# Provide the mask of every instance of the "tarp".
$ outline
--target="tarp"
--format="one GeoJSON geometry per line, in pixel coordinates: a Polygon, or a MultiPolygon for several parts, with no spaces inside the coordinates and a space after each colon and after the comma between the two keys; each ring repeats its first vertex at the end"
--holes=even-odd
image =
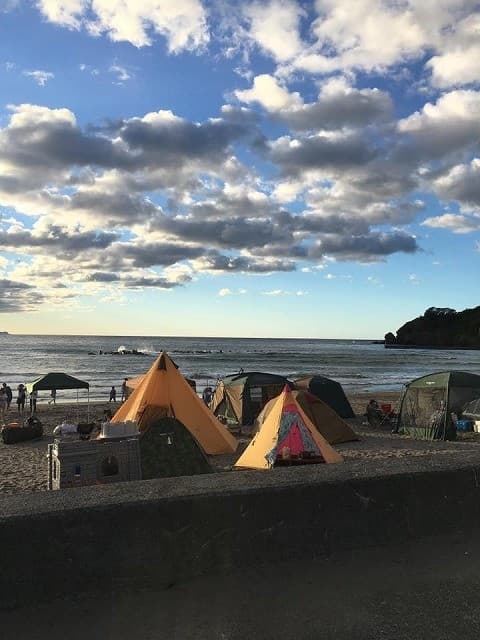
{"type": "MultiPolygon", "coordinates": [[[[353,441],[359,439],[357,435],[345,421],[332,409],[326,403],[307,391],[292,391],[292,396],[296,400],[310,420],[325,439],[331,444],[336,444],[344,442],[353,441]]],[[[259,430],[271,412],[277,399],[270,400],[259,415],[256,421],[257,430],[259,430]]]]}
{"type": "Polygon", "coordinates": [[[55,390],[78,389],[89,389],[89,383],[76,378],[67,374],[58,372],[51,372],[40,377],[26,384],[27,391],[30,393],[34,390],[38,391],[43,390],[50,390],[55,389],[55,390]]]}
{"type": "Polygon", "coordinates": [[[342,457],[336,452],[315,427],[293,395],[287,384],[276,400],[268,416],[258,432],[235,464],[236,467],[260,469],[271,469],[282,454],[282,448],[287,447],[292,455],[303,454],[310,455],[319,462],[332,463],[344,461],[342,457]]]}
{"type": "Polygon", "coordinates": [[[233,453],[237,446],[237,441],[217,419],[189,385],[167,353],[163,352],[155,361],[141,382],[112,418],[111,422],[120,422],[133,419],[141,424],[142,415],[149,406],[165,407],[167,416],[177,418],[189,430],[207,454],[233,453]]]}
{"type": "Polygon", "coordinates": [[[355,415],[340,383],[332,379],[320,375],[317,375],[295,380],[294,384],[296,389],[308,391],[329,405],[337,414],[343,418],[354,418],[355,415]]]}
{"type": "Polygon", "coordinates": [[[215,389],[210,406],[215,415],[223,417],[229,423],[245,425],[251,425],[267,402],[278,395],[286,384],[292,385],[289,380],[280,375],[261,372],[244,372],[227,376],[218,383],[215,389]]]}

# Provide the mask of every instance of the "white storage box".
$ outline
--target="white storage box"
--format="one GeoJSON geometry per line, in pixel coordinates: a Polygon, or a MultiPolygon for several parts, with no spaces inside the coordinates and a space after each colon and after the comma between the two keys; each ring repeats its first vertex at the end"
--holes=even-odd
{"type": "Polygon", "coordinates": [[[139,435],[138,427],[138,423],[135,421],[126,421],[124,422],[119,422],[115,423],[107,422],[102,423],[101,433],[101,437],[106,439],[111,438],[118,438],[133,437],[139,435]]]}

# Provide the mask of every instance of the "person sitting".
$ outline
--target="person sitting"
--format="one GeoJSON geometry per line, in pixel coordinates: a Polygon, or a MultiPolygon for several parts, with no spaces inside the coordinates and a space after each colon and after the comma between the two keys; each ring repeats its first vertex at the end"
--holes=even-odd
{"type": "Polygon", "coordinates": [[[212,388],[208,386],[203,390],[202,397],[204,402],[206,406],[209,406],[211,402],[213,394],[212,392],[212,388]]]}
{"type": "Polygon", "coordinates": [[[375,399],[371,399],[368,404],[366,410],[366,414],[368,423],[372,426],[378,426],[382,420],[383,414],[380,408],[378,403],[375,399]]]}

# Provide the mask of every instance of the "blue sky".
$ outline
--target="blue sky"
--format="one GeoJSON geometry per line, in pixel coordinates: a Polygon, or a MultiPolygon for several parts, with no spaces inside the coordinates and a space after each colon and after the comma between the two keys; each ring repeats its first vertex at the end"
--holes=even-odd
{"type": "Polygon", "coordinates": [[[387,2],[378,0],[256,0],[239,3],[222,0],[3,0],[0,13],[0,329],[23,333],[72,333],[146,335],[379,338],[431,306],[470,307],[478,305],[480,242],[480,16],[476,1],[460,0],[387,2]]]}

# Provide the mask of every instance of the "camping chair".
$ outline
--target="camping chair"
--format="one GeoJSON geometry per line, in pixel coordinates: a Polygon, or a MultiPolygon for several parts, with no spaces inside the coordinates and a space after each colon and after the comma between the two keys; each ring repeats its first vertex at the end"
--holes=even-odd
{"type": "Polygon", "coordinates": [[[397,415],[393,409],[392,403],[380,404],[380,409],[382,413],[380,420],[379,427],[388,427],[392,428],[396,427],[397,415]]]}

